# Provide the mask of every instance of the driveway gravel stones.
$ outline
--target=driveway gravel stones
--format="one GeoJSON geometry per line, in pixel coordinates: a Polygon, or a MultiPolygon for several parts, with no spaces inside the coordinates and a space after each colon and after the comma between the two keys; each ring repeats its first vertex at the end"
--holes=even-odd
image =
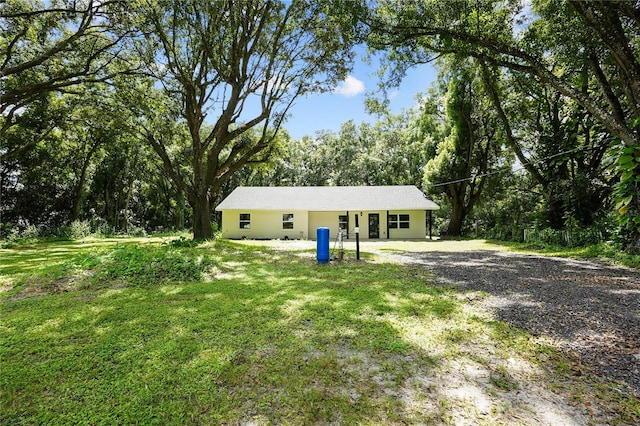
{"type": "Polygon", "coordinates": [[[404,263],[422,265],[431,269],[440,284],[461,290],[480,291],[488,296],[479,302],[494,312],[495,317],[534,334],[552,338],[558,347],[574,354],[591,371],[603,377],[616,380],[627,385],[630,391],[640,396],[640,271],[631,268],[615,267],[587,261],[495,251],[436,252],[438,251],[385,254],[404,263]]]}

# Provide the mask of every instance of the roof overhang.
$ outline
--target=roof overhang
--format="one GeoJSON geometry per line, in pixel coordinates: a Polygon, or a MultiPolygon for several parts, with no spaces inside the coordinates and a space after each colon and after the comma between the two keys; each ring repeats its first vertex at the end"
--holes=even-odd
{"type": "Polygon", "coordinates": [[[438,210],[439,206],[427,197],[416,186],[369,186],[275,187],[238,187],[216,207],[217,211],[231,210],[300,211],[358,211],[381,210],[438,210]]]}

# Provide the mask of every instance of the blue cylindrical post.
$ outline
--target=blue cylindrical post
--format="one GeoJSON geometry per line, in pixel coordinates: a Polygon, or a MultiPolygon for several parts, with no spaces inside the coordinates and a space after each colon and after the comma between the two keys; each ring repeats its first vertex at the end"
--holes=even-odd
{"type": "Polygon", "coordinates": [[[324,264],[328,263],[329,259],[329,228],[325,227],[318,227],[317,230],[317,258],[318,264],[324,264]]]}

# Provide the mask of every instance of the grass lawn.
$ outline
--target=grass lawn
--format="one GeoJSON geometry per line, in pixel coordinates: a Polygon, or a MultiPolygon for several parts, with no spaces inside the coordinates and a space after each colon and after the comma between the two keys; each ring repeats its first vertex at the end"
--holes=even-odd
{"type": "Polygon", "coordinates": [[[496,321],[476,304],[485,296],[433,285],[426,269],[385,262],[367,254],[364,261],[318,266],[310,250],[288,252],[260,246],[219,241],[196,246],[163,238],[44,243],[0,249],[0,424],[329,424],[460,424],[605,422],[632,424],[640,418],[640,402],[619,392],[616,384],[599,382],[547,342],[496,321]]]}
{"type": "Polygon", "coordinates": [[[497,247],[508,248],[511,250],[542,255],[574,258],[578,259],[595,260],[605,263],[620,265],[633,268],[640,268],[640,256],[623,252],[613,244],[609,243],[603,243],[582,247],[570,248],[545,244],[531,243],[501,242],[494,242],[497,247]]]}

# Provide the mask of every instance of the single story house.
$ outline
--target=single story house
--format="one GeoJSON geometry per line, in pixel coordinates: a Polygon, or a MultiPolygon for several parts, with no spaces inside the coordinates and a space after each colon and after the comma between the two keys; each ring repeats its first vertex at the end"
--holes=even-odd
{"type": "Polygon", "coordinates": [[[431,233],[432,212],[440,207],[429,199],[415,186],[325,186],[321,187],[238,187],[215,208],[222,213],[222,234],[227,239],[315,239],[317,227],[329,227],[331,240],[336,238],[338,230],[342,228],[345,239],[354,238],[357,227],[360,239],[424,239],[427,233],[431,233]]]}

